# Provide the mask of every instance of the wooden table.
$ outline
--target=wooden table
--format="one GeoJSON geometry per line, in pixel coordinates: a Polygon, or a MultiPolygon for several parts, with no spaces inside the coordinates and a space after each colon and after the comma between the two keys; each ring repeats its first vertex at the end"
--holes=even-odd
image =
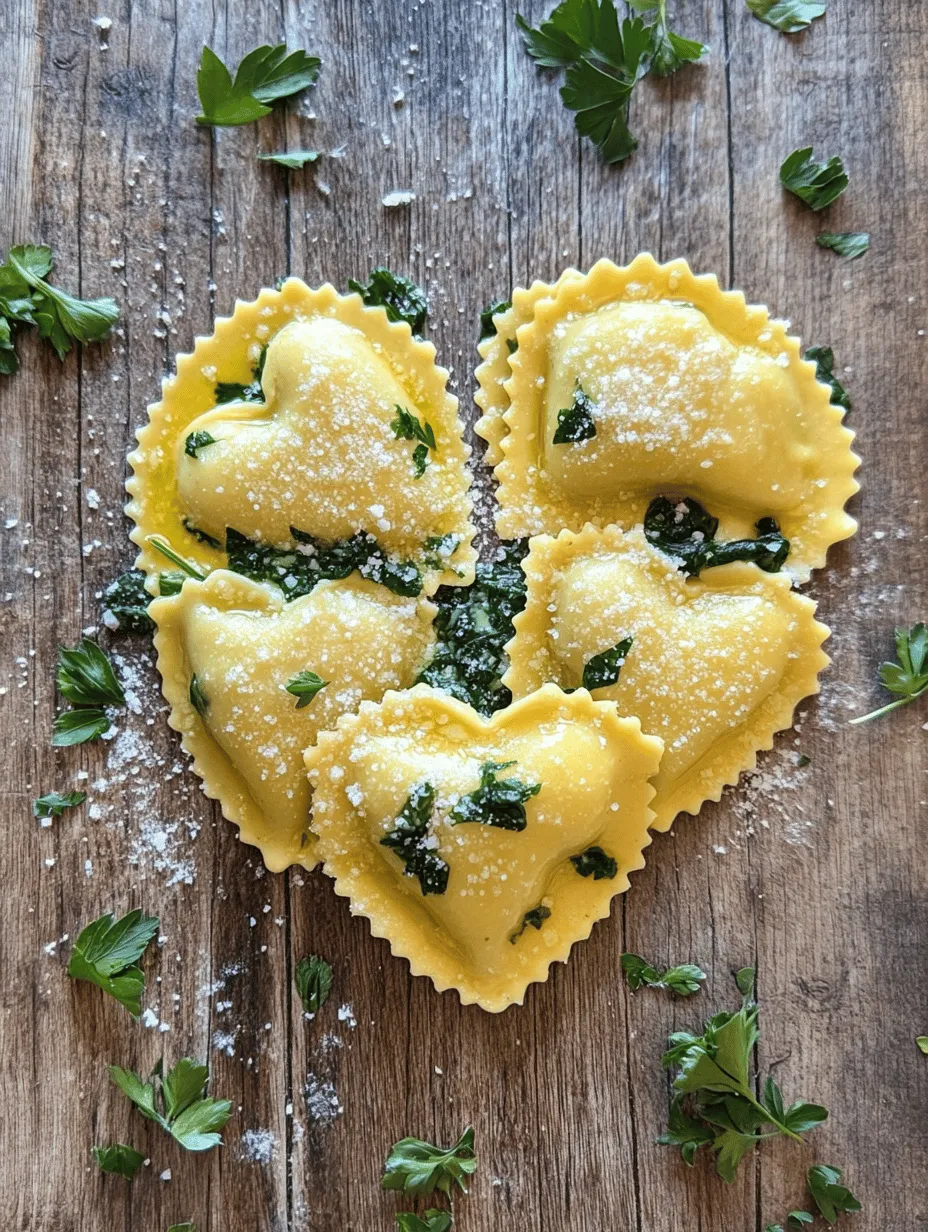
{"type": "MultiPolygon", "coordinates": [[[[2,740],[8,752],[2,853],[0,1207],[4,1227],[33,1232],[156,1232],[189,1217],[202,1231],[390,1229],[396,1201],[377,1187],[386,1148],[406,1132],[446,1142],[474,1123],[481,1167],[456,1223],[465,1232],[757,1231],[803,1202],[803,1169],[813,1161],[839,1164],[865,1209],[846,1223],[857,1232],[928,1228],[928,1063],[913,1041],[928,1025],[924,993],[926,705],[856,729],[845,720],[883,699],[873,681],[896,624],[928,617],[925,243],[928,6],[893,0],[841,3],[806,35],[789,39],[752,19],[741,0],[678,0],[678,29],[712,44],[708,64],[638,88],[632,114],[641,149],[625,167],[609,168],[575,135],[552,78],[538,75],[516,36],[514,0],[347,0],[230,4],[8,0],[0,9],[7,70],[0,78],[0,240],[53,244],[60,284],[84,295],[114,294],[123,310],[115,340],[58,361],[46,346],[24,338],[20,374],[0,380],[2,740]],[[431,335],[471,419],[478,310],[511,287],[607,256],[622,263],[640,250],[687,259],[789,318],[807,342],[832,344],[854,399],[864,490],[852,505],[862,530],[811,583],[834,635],[824,692],[742,787],[656,840],[630,894],[522,1008],[492,1017],[411,976],[318,873],[271,876],[198,789],[166,721],[146,639],[102,637],[134,680],[140,705],[111,741],[52,751],[55,652],[99,620],[98,591],[132,559],[122,511],[126,451],[175,356],[235,304],[288,271],[341,286],[383,261],[428,287],[431,335]],[[743,1166],[734,1186],[653,1143],[664,1124],[667,1086],[659,1061],[666,1034],[736,1002],[732,970],[757,964],[764,1068],[773,1064],[788,1097],[822,1101],[833,1115],[804,1148],[779,1140],[743,1166]],[[212,132],[196,127],[196,65],[205,42],[233,63],[258,43],[285,40],[323,57],[318,88],[254,126],[212,132]],[[136,1114],[107,1080],[107,1062],[147,1069],[183,1055],[209,1058],[214,1090],[236,1104],[221,1151],[189,1156],[136,1114]],[[67,980],[68,938],[101,911],[136,906],[161,916],[162,943],[147,959],[150,1030],[92,987],[67,980]],[[788,151],[813,142],[819,155],[845,158],[852,187],[819,218],[780,190],[776,171],[788,151]],[[617,963],[624,949],[664,962],[698,961],[711,973],[706,991],[690,1002],[625,988],[617,963]],[[291,981],[295,961],[314,950],[335,964],[334,996],[316,1022],[303,1021],[291,981]],[[132,1141],[152,1158],[131,1186],[90,1163],[92,1143],[132,1141]],[[42,829],[29,813],[34,795],[84,785],[89,803],[42,829]],[[850,263],[814,245],[818,230],[871,229],[871,253],[850,263]],[[287,145],[344,151],[291,174],[254,157],[287,145]],[[416,192],[410,207],[386,209],[380,198],[398,188],[416,192]]],[[[538,20],[550,4],[531,0],[522,11],[538,20]]]]}

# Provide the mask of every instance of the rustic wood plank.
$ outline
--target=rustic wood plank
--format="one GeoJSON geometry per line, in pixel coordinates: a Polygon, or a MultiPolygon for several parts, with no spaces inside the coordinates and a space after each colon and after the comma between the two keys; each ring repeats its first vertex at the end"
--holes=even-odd
{"type": "Polygon", "coordinates": [[[595,1226],[757,1232],[802,1199],[801,1168],[814,1158],[840,1164],[865,1204],[857,1232],[883,1229],[886,1194],[899,1228],[920,1224],[926,1068],[911,1039],[924,1025],[915,977],[926,912],[925,876],[911,856],[924,803],[924,710],[910,709],[871,729],[846,729],[844,719],[876,698],[870,683],[892,626],[926,615],[925,510],[913,497],[926,464],[916,395],[925,371],[921,291],[910,261],[926,234],[919,193],[928,169],[917,121],[928,97],[928,14],[885,0],[862,13],[836,10],[803,37],[787,39],[752,19],[738,0],[680,0],[678,26],[713,45],[709,64],[639,88],[633,118],[642,148],[625,168],[604,168],[519,45],[513,14],[545,15],[545,0],[369,5],[255,4],[246,12],[134,0],[109,5],[109,32],[70,0],[18,0],[0,15],[14,66],[0,93],[13,122],[0,134],[0,180],[9,191],[0,239],[51,241],[63,286],[121,299],[124,327],[113,342],[59,362],[29,338],[21,344],[24,373],[0,383],[2,515],[19,523],[0,533],[0,686],[11,790],[0,867],[15,925],[0,931],[1,1082],[18,1115],[0,1124],[0,1210],[11,1227],[135,1232],[192,1217],[205,1229],[386,1228],[397,1203],[377,1187],[387,1145],[407,1131],[449,1142],[470,1121],[478,1130],[482,1169],[457,1221],[472,1232],[508,1225],[571,1232],[595,1226]],[[62,753],[49,749],[55,652],[98,620],[98,590],[131,559],[121,516],[124,450],[162,374],[218,314],[286,271],[340,286],[382,260],[428,285],[438,359],[451,367],[470,422],[476,313],[511,283],[643,249],[688,259],[791,318],[807,340],[833,343],[850,376],[867,486],[857,505],[866,529],[814,581],[836,661],[823,695],[747,784],[655,841],[629,896],[523,1008],[492,1018],[411,977],[317,873],[269,877],[183,770],[142,641],[112,642],[142,701],[111,742],[62,753]],[[788,1094],[822,1100],[834,1115],[806,1150],[778,1142],[726,1188],[705,1161],[691,1172],[653,1142],[667,1111],[659,1058],[665,1035],[735,1001],[730,971],[757,959],[763,1010],[761,1064],[774,1064],[788,1094]],[[251,46],[284,37],[324,57],[318,89],[258,125],[211,135],[195,128],[195,65],[207,40],[233,63],[251,46]],[[106,1061],[144,1067],[185,1054],[210,1057],[216,1090],[237,1102],[223,1150],[201,1159],[176,1151],[107,1084],[106,1061]],[[164,943],[149,960],[149,1004],[170,1031],[145,1030],[90,988],[66,981],[63,936],[102,911],[138,905],[161,916],[164,943]],[[822,220],[781,195],[775,171],[787,151],[809,140],[849,162],[853,188],[822,220]],[[707,991],[688,1004],[623,989],[616,967],[624,947],[667,961],[698,960],[713,974],[707,991]],[[304,1021],[291,986],[293,963],[312,950],[336,963],[334,996],[315,1022],[304,1021]],[[115,1139],[139,1143],[153,1163],[130,1189],[89,1165],[90,1143],[115,1139]],[[90,806],[42,829],[28,815],[34,794],[90,782],[90,806]],[[852,265],[813,247],[818,227],[873,227],[873,252],[852,265]],[[253,160],[285,143],[346,151],[294,174],[253,160]],[[411,207],[389,211],[379,201],[397,187],[417,192],[411,207]]]}

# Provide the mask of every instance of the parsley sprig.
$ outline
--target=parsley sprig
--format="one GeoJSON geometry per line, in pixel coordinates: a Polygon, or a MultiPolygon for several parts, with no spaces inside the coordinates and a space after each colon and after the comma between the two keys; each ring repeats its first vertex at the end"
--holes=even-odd
{"type": "Polygon", "coordinates": [[[716,1170],[725,1181],[733,1181],[741,1158],[767,1138],[781,1134],[798,1142],[829,1115],[823,1107],[799,1100],[786,1108],[781,1091],[772,1076],[767,1078],[761,1100],[755,1096],[751,1057],[759,1038],[757,1005],[754,999],[754,970],[745,967],[735,977],[743,999],[740,1010],[716,1014],[705,1023],[701,1036],[679,1031],[670,1035],[662,1064],[675,1073],[667,1131],[657,1140],[660,1144],[680,1147],[684,1161],[691,1165],[697,1151],[704,1146],[716,1154],[716,1170]]]}
{"type": "Polygon", "coordinates": [[[686,63],[698,60],[709,50],[700,43],[682,37],[669,30],[665,0],[630,0],[632,7],[641,15],[620,20],[613,0],[563,0],[537,29],[531,27],[519,14],[516,18],[526,50],[540,67],[565,68],[565,83],[560,92],[565,106],[575,113],[575,125],[579,133],[593,140],[607,164],[623,161],[638,147],[628,125],[629,107],[635,84],[650,71],[665,77],[686,63]],[[648,25],[643,17],[654,19],[648,25]]]}
{"type": "Polygon", "coordinates": [[[121,1176],[127,1180],[132,1180],[144,1161],[144,1156],[129,1145],[122,1144],[115,1144],[105,1147],[93,1146],[91,1150],[92,1157],[102,1172],[121,1176]]]}
{"type": "Polygon", "coordinates": [[[848,186],[849,179],[841,159],[836,156],[823,163],[815,162],[812,146],[794,150],[785,160],[780,167],[780,183],[816,212],[824,209],[840,196],[848,186]]]}
{"type": "Polygon", "coordinates": [[[35,799],[32,808],[33,816],[37,818],[60,818],[65,809],[78,806],[86,800],[86,793],[79,791],[73,791],[66,794],[51,792],[35,799]]]}
{"type": "Polygon", "coordinates": [[[758,19],[784,33],[796,33],[808,28],[812,21],[824,15],[827,7],[827,0],[747,0],[747,7],[758,19]]]}
{"type": "Polygon", "coordinates": [[[808,1187],[820,1213],[831,1226],[835,1223],[839,1213],[861,1211],[861,1204],[841,1182],[842,1172],[837,1168],[827,1165],[815,1165],[808,1169],[807,1178],[808,1187]]]}
{"type": "Polygon", "coordinates": [[[540,792],[542,784],[538,783],[527,783],[513,777],[498,779],[498,772],[515,765],[515,761],[500,763],[489,761],[480,766],[480,785],[471,792],[461,796],[448,815],[452,825],[468,823],[485,824],[512,831],[523,831],[527,823],[525,803],[540,792]]]}
{"type": "Polygon", "coordinates": [[[396,1213],[395,1218],[397,1232],[448,1232],[452,1227],[452,1217],[448,1212],[432,1208],[421,1216],[408,1212],[396,1213]]]}
{"type": "Polygon", "coordinates": [[[81,931],[73,947],[67,970],[69,977],[96,984],[121,1004],[137,1019],[141,1012],[141,999],[144,988],[144,975],[137,963],[159,928],[159,918],[146,916],[139,910],[133,910],[117,921],[108,913],[95,920],[81,931]]]}
{"type": "Polygon", "coordinates": [[[230,1101],[204,1097],[204,1092],[208,1077],[208,1068],[189,1058],[182,1058],[164,1076],[160,1061],[147,1083],[135,1073],[112,1064],[108,1068],[111,1079],[147,1119],[156,1122],[182,1146],[189,1151],[207,1151],[221,1142],[221,1132],[233,1109],[230,1101]]]}
{"type": "Polygon", "coordinates": [[[823,232],[816,236],[816,242],[818,246],[831,250],[839,256],[851,259],[857,258],[867,252],[870,246],[870,234],[849,232],[839,233],[823,232]]]}
{"type": "Polygon", "coordinates": [[[381,1183],[384,1189],[400,1191],[412,1195],[425,1195],[438,1191],[450,1197],[456,1187],[466,1193],[466,1180],[476,1171],[477,1163],[474,1148],[474,1129],[468,1126],[455,1144],[448,1148],[439,1147],[413,1137],[406,1137],[395,1143],[388,1154],[381,1183]]]}
{"type": "Polygon", "coordinates": [[[75,707],[58,716],[54,723],[53,746],[67,746],[85,742],[96,738],[107,732],[111,724],[104,707],[125,705],[125,695],[108,658],[95,642],[88,638],[83,638],[80,644],[73,648],[59,647],[57,675],[58,691],[75,707]]]}
{"type": "Polygon", "coordinates": [[[319,692],[327,686],[328,682],[324,680],[316,673],[310,670],[304,670],[291,677],[286,686],[286,691],[297,698],[295,709],[301,709],[307,707],[319,692]]]}
{"type": "Polygon", "coordinates": [[[389,320],[394,322],[405,321],[415,336],[420,337],[424,329],[428,311],[428,301],[424,291],[410,279],[396,274],[384,267],[375,267],[366,284],[349,278],[347,284],[349,290],[360,295],[365,305],[384,308],[389,320]]]}
{"type": "Polygon", "coordinates": [[[318,76],[321,60],[300,50],[288,53],[286,43],[274,46],[264,45],[247,54],[238,66],[234,79],[221,59],[208,47],[204,46],[197,75],[197,86],[202,112],[196,118],[196,124],[214,126],[239,126],[253,122],[269,114],[275,101],[298,93],[314,84],[318,76]]]}
{"type": "Polygon", "coordinates": [[[44,245],[21,245],[10,248],[6,263],[0,265],[0,374],[11,374],[19,368],[15,347],[15,329],[22,325],[36,326],[41,337],[49,341],[61,360],[71,349],[74,341],[84,344],[105,339],[119,316],[119,308],[113,299],[107,297],[89,300],[82,300],[49,283],[47,277],[54,265],[52,249],[44,245]]]}
{"type": "Polygon", "coordinates": [[[879,669],[879,679],[884,688],[896,696],[895,700],[869,713],[851,720],[851,724],[860,724],[889,713],[913,702],[928,693],[928,625],[919,621],[909,629],[895,628],[895,641],[897,653],[897,662],[884,662],[879,669]]]}
{"type": "Polygon", "coordinates": [[[643,987],[665,988],[679,996],[686,997],[697,992],[707,977],[705,971],[693,964],[682,964],[661,970],[647,963],[645,959],[633,953],[623,953],[621,957],[621,965],[629,986],[634,992],[643,987]]]}

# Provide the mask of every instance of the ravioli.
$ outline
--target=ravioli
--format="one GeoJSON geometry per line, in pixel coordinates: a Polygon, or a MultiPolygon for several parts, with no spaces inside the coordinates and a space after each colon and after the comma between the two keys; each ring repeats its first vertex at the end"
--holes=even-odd
{"type": "Polygon", "coordinates": [[[240,827],[240,838],[259,847],[269,870],[277,872],[295,863],[312,868],[317,860],[309,827],[311,796],[302,754],[319,733],[366,700],[379,699],[386,690],[410,686],[433,644],[431,602],[398,597],[381,586],[354,576],[339,581],[321,581],[310,594],[286,604],[278,588],[218,569],[204,581],[187,580],[178,596],[153,600],[149,610],[158,627],[155,642],[165,698],[171,704],[170,725],[177,730],[209,797],[220,800],[225,816],[240,827]],[[326,683],[310,700],[286,689],[289,682],[309,671],[326,683]]]}
{"type": "Polygon", "coordinates": [[[637,719],[619,718],[612,702],[594,702],[585,690],[567,696],[551,684],[488,719],[442,693],[422,684],[405,693],[389,692],[380,705],[366,704],[318,738],[305,757],[314,791],[313,825],[325,871],[335,878],[335,892],[350,898],[353,912],[370,918],[373,935],[387,937],[395,954],[408,959],[413,973],[430,976],[439,991],[455,987],[463,1001],[496,1013],[523,999],[528,983],[546,979],[551,962],[566,960],[574,943],[587,937],[594,922],[608,914],[612,897],[628,888],[628,874],[643,866],[653,789],[648,782],[660,763],[661,741],[642,734],[637,719]]]}
{"type": "Polygon", "coordinates": [[[388,321],[384,309],[365,307],[358,295],[341,296],[329,285],[313,290],[292,277],[278,291],[264,290],[254,303],[238,303],[232,318],[217,320],[213,336],[197,340],[193,354],[178,356],[176,377],[168,380],[132,455],[129,514],[136,524],[132,537],[140,548],[139,565],[150,573],[164,566],[150,537],[166,539],[176,552],[198,565],[213,568],[225,565],[227,531],[261,545],[289,548],[296,542],[320,543],[325,549],[360,536],[388,560],[407,564],[421,574],[421,593],[430,594],[440,585],[472,582],[475,561],[467,456],[455,398],[447,392],[447,372],[436,365],[433,345],[412,338],[408,324],[388,321]]]}
{"type": "Polygon", "coordinates": [[[514,622],[515,633],[507,648],[511,664],[503,680],[517,698],[530,695],[547,681],[566,689],[607,680],[592,695],[615,702],[620,714],[637,716],[644,731],[663,739],[665,751],[655,781],[654,829],[667,830],[680,811],[696,814],[706,800],[719,800],[723,787],[756,764],[756,751],[772,747],[774,733],[791,725],[796,704],[819,689],[817,675],[830,661],[821,648],[830,631],[814,619],[815,603],[791,590],[789,578],[740,562],[707,569],[698,577],[686,578],[673,559],[648,543],[640,527],[625,533],[616,527],[586,529],[533,539],[523,566],[527,580],[527,604],[514,622]]]}
{"type": "MultiPolygon", "coordinates": [[[[516,329],[517,349],[507,358],[511,375],[502,384],[510,405],[502,416],[506,431],[488,425],[499,483],[497,529],[502,538],[580,529],[584,524],[634,526],[656,495],[696,497],[720,520],[722,538],[741,538],[762,518],[775,518],[792,545],[786,568],[800,581],[824,563],[828,548],[857,529],[843,506],[858,487],[853,475],[859,461],[851,450],[853,434],[842,425],[843,411],[830,404],[831,389],[816,380],[814,365],[802,359],[799,341],[762,308],[747,306],[741,293],[721,291],[714,276],[695,277],[684,260],[659,265],[646,253],[622,269],[603,259],[585,277],[565,276],[548,295],[531,304],[531,318],[516,329]]],[[[493,397],[492,371],[484,363],[478,371],[482,403],[493,397]]]]}

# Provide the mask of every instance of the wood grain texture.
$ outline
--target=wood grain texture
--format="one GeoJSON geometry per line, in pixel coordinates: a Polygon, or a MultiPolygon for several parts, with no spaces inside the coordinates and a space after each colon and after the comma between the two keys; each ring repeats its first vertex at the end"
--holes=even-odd
{"type": "MultiPolygon", "coordinates": [[[[8,753],[0,873],[7,901],[0,933],[0,1090],[0,1217],[15,1232],[156,1232],[189,1218],[204,1232],[366,1232],[390,1228],[397,1201],[377,1187],[385,1149],[406,1132],[448,1142],[473,1122],[482,1164],[455,1223],[464,1232],[585,1232],[601,1226],[647,1232],[758,1232],[802,1201],[802,1169],[813,1160],[839,1164],[866,1208],[848,1225],[861,1232],[928,1229],[928,1070],[913,1041],[928,1025],[923,979],[928,883],[919,840],[928,809],[925,709],[912,707],[868,728],[848,728],[845,719],[877,702],[874,667],[890,651],[892,626],[928,615],[925,411],[927,305],[924,288],[928,9],[898,0],[839,5],[806,35],[787,39],[752,19],[740,0],[679,0],[678,27],[713,46],[708,64],[638,88],[632,120],[642,146],[626,167],[606,168],[576,136],[551,74],[538,74],[517,41],[514,0],[256,0],[251,6],[115,0],[106,33],[91,23],[99,10],[76,0],[6,0],[0,20],[11,69],[0,82],[1,243],[51,242],[63,286],[119,299],[124,316],[113,342],[58,360],[28,336],[20,344],[23,372],[0,382],[0,727],[8,753]],[[271,877],[197,788],[168,729],[146,640],[105,638],[140,698],[114,740],[62,751],[50,749],[55,652],[99,620],[98,592],[131,558],[122,509],[125,453],[176,352],[283,272],[338,285],[382,262],[423,282],[433,304],[429,329],[470,422],[478,310],[510,287],[606,256],[623,262],[645,247],[664,259],[680,255],[789,318],[806,341],[833,344],[854,396],[864,490],[853,506],[863,527],[810,585],[834,634],[825,692],[739,789],[655,841],[629,895],[523,1007],[493,1018],[411,977],[317,873],[271,877]],[[734,1003],[732,970],[757,963],[763,1034],[759,1064],[774,1067],[787,1095],[822,1101],[833,1114],[806,1147],[773,1143],[728,1186],[653,1144],[664,1123],[667,1085],[658,1063],[666,1034],[734,1003]],[[232,63],[257,43],[281,39],[318,53],[325,62],[317,89],[253,127],[212,132],[196,128],[195,68],[205,41],[232,63]],[[132,1112],[105,1077],[108,1061],[143,1068],[187,1054],[210,1058],[214,1088],[237,1105],[221,1151],[190,1157],[132,1112]],[[150,1029],[64,973],[71,937],[100,911],[133,906],[160,915],[162,940],[147,961],[150,1029]],[[807,143],[847,161],[852,188],[822,219],[781,194],[776,169],[790,149],[807,143]],[[616,972],[623,948],[663,961],[697,960],[711,972],[708,989],[691,1003],[627,990],[616,972]],[[308,950],[328,955],[337,969],[332,1000],[315,1021],[304,1021],[291,984],[294,964],[308,950]],[[136,1143],[152,1161],[132,1185],[97,1174],[88,1148],[109,1139],[136,1143]],[[871,229],[872,252],[850,264],[813,245],[821,229],[871,229]],[[77,786],[89,803],[43,829],[29,815],[34,795],[77,786]],[[339,151],[301,172],[256,162],[254,154],[290,146],[339,151]],[[408,187],[417,197],[408,209],[384,209],[383,193],[408,187]]],[[[526,0],[520,11],[538,20],[549,0],[526,0]]],[[[480,483],[481,522],[488,525],[490,484],[480,483]]]]}

